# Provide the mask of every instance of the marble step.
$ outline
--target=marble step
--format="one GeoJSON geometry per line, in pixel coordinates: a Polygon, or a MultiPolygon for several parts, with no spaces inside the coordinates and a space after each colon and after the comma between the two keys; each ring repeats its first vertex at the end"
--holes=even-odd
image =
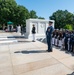
{"type": "Polygon", "coordinates": [[[2,41],[7,40],[12,40],[16,38],[0,38],[0,42],[2,39],[2,41]]]}
{"type": "Polygon", "coordinates": [[[13,40],[9,39],[7,40],[0,40],[0,44],[4,43],[8,43],[19,42],[15,39],[11,39],[13,40]]]}
{"type": "Polygon", "coordinates": [[[0,38],[25,38],[25,36],[0,36],[0,38]]]}
{"type": "Polygon", "coordinates": [[[0,36],[0,38],[7,38],[7,36],[0,36]]]}

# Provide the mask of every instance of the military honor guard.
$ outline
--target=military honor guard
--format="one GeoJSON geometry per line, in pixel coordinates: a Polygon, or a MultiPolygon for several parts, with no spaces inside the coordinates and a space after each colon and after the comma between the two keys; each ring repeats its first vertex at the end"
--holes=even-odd
{"type": "Polygon", "coordinates": [[[62,43],[61,50],[65,49],[65,42],[64,44],[65,36],[65,30],[62,30],[62,43]]]}
{"type": "Polygon", "coordinates": [[[61,48],[62,44],[62,33],[63,32],[59,31],[58,43],[58,47],[61,48]]]}
{"type": "Polygon", "coordinates": [[[56,44],[55,43],[55,29],[54,32],[52,34],[52,45],[56,44]]]}
{"type": "Polygon", "coordinates": [[[70,41],[70,51],[74,53],[74,31],[72,31],[70,41]]]}
{"type": "Polygon", "coordinates": [[[58,33],[58,29],[56,30],[55,39],[55,46],[58,47],[58,35],[59,37],[58,33]]]}
{"type": "Polygon", "coordinates": [[[51,22],[51,26],[49,22],[49,27],[47,29],[46,34],[47,38],[48,50],[49,52],[52,51],[52,46],[53,45],[60,48],[61,50],[65,50],[66,52],[70,52],[74,53],[74,31],[65,30],[63,29],[64,30],[59,30],[55,29],[53,33],[52,33],[49,31],[52,30],[52,25],[51,27],[52,23],[51,22]],[[51,44],[50,41],[51,43],[51,38],[50,33],[52,34],[52,45],[51,44]],[[49,29],[50,29],[51,30],[49,30],[49,29]]]}
{"type": "Polygon", "coordinates": [[[33,38],[32,42],[35,42],[35,38],[36,30],[35,25],[33,23],[32,32],[33,38]]]}
{"type": "Polygon", "coordinates": [[[54,23],[51,21],[49,21],[49,25],[46,31],[46,36],[47,40],[48,50],[46,51],[51,52],[52,52],[52,34],[54,29],[52,25],[54,23]]]}

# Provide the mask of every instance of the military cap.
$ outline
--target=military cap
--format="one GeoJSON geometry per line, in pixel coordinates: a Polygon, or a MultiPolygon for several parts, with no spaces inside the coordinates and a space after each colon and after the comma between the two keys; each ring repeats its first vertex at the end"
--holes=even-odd
{"type": "Polygon", "coordinates": [[[49,21],[49,23],[54,23],[51,21],[49,21]]]}

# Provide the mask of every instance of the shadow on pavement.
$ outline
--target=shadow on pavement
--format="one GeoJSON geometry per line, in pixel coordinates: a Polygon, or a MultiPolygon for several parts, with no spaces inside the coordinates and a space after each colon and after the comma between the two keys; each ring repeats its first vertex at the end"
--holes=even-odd
{"type": "Polygon", "coordinates": [[[26,40],[26,37],[24,36],[9,36],[6,38],[25,38],[26,40]]]}
{"type": "Polygon", "coordinates": [[[23,40],[17,42],[26,42],[27,43],[32,41],[21,41],[23,40]]]}
{"type": "Polygon", "coordinates": [[[30,54],[33,53],[31,54],[36,53],[46,53],[48,51],[40,50],[30,51],[24,50],[26,51],[22,50],[24,51],[17,51],[13,53],[19,53],[26,54],[30,54]]]}
{"type": "Polygon", "coordinates": [[[74,52],[66,51],[64,52],[67,54],[72,54],[70,55],[74,56],[74,52]]]}
{"type": "Polygon", "coordinates": [[[66,74],[69,75],[74,75],[74,72],[70,73],[72,74],[66,74]]]}

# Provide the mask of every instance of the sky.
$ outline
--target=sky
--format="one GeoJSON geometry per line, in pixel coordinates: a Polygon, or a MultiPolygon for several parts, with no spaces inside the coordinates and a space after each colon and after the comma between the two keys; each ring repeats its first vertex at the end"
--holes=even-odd
{"type": "Polygon", "coordinates": [[[40,16],[46,18],[44,19],[49,19],[49,15],[50,16],[55,12],[58,10],[67,10],[72,13],[74,13],[74,0],[16,0],[16,2],[18,5],[22,5],[26,7],[29,11],[33,10],[36,11],[37,16],[40,16]]]}

